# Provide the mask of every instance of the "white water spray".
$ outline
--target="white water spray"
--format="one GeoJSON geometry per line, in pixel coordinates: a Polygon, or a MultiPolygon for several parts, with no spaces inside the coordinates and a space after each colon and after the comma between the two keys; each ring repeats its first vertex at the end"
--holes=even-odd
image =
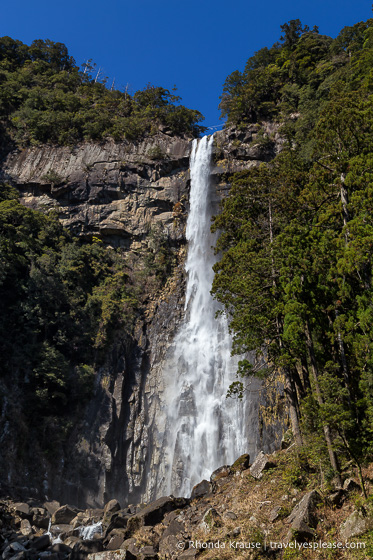
{"type": "Polygon", "coordinates": [[[180,327],[167,360],[164,372],[166,388],[167,434],[164,450],[166,463],[164,479],[161,484],[163,493],[172,493],[178,495],[189,495],[193,486],[204,478],[208,479],[212,471],[224,464],[230,464],[241,454],[248,451],[244,404],[225,397],[229,386],[234,381],[238,362],[231,357],[231,341],[226,316],[215,317],[220,305],[210,295],[214,273],[212,268],[217,259],[213,249],[217,237],[210,232],[212,214],[217,212],[217,207],[213,208],[211,188],[211,161],[213,141],[213,136],[194,141],[190,162],[191,183],[190,200],[190,210],[187,223],[186,235],[188,242],[188,254],[186,262],[187,282],[184,321],[180,327]]]}
{"type": "Polygon", "coordinates": [[[98,522],[91,525],[79,527],[79,536],[84,540],[91,540],[95,534],[103,535],[102,534],[102,522],[98,522]]]}

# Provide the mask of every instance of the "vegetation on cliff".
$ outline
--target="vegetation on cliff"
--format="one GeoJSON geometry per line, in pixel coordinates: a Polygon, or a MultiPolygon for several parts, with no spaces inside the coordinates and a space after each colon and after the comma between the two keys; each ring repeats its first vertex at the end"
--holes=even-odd
{"type": "Polygon", "coordinates": [[[3,425],[15,426],[15,444],[20,455],[28,453],[35,454],[33,434],[41,451],[53,456],[60,443],[65,443],[70,433],[93,394],[101,369],[106,371],[116,344],[131,344],[135,325],[144,307],[144,301],[164,285],[175,264],[175,257],[161,228],[153,227],[149,232],[147,243],[140,254],[111,248],[95,236],[90,241],[76,237],[59,223],[57,212],[52,211],[47,214],[27,208],[20,203],[18,190],[10,185],[0,183],[0,353],[2,357],[0,367],[0,414],[3,425]]]}
{"type": "Polygon", "coordinates": [[[317,26],[311,31],[307,26],[303,27],[299,20],[293,20],[281,27],[283,34],[280,40],[269,49],[265,47],[254,54],[247,62],[243,72],[235,71],[225,81],[220,107],[223,116],[227,117],[227,123],[244,127],[247,123],[258,122],[264,119],[277,121],[286,124],[285,131],[298,141],[308,144],[307,140],[311,140],[310,134],[324,107],[334,95],[362,90],[367,93],[371,90],[372,48],[372,19],[349,27],[345,27],[335,39],[319,34],[317,26]]]}
{"type": "MultiPolygon", "coordinates": [[[[297,19],[283,26],[284,37],[270,49],[262,49],[249,60],[243,73],[234,73],[226,81],[221,109],[228,115],[228,122],[244,126],[247,122],[278,119],[285,141],[282,151],[272,162],[234,175],[230,195],[224,200],[221,214],[215,218],[214,228],[223,230],[216,248],[223,254],[215,268],[214,293],[231,315],[235,352],[256,351],[258,368],[243,360],[239,370],[244,376],[258,369],[268,383],[277,378],[283,380],[289,406],[293,433],[299,446],[304,444],[319,457],[325,477],[339,477],[341,462],[352,460],[361,476],[361,463],[372,457],[373,413],[373,306],[372,261],[373,239],[372,201],[373,188],[372,97],[373,45],[373,19],[342,30],[335,40],[303,27],[297,19]]],[[[240,381],[231,390],[239,393],[244,389],[240,381]]]]}
{"type": "MultiPolygon", "coordinates": [[[[0,367],[1,393],[11,386],[20,388],[18,406],[19,420],[37,417],[44,438],[40,447],[48,447],[59,435],[59,428],[67,427],[78,407],[90,397],[93,389],[94,371],[102,363],[115,331],[131,334],[137,299],[123,261],[114,250],[104,247],[101,242],[81,243],[61,226],[56,216],[43,214],[24,207],[17,200],[18,192],[8,185],[0,185],[0,351],[2,358],[0,367]]],[[[6,399],[2,398],[1,412],[6,415],[6,399]]]]}
{"type": "Polygon", "coordinates": [[[150,85],[132,95],[127,92],[106,87],[105,80],[102,82],[90,73],[95,69],[87,62],[81,71],[64,44],[50,41],[36,40],[29,46],[8,37],[1,37],[0,42],[0,127],[20,146],[43,143],[72,144],[82,140],[97,141],[107,138],[112,138],[117,141],[128,139],[134,141],[146,135],[156,133],[162,125],[172,134],[196,136],[204,129],[199,124],[204,117],[198,111],[189,109],[179,104],[180,98],[166,89],[150,85]]]}

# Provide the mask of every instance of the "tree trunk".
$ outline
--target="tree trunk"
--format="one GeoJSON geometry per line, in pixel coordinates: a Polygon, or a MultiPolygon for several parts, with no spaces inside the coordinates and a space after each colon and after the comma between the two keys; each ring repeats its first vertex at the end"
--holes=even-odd
{"type": "MultiPolygon", "coordinates": [[[[342,368],[343,372],[344,382],[348,392],[348,399],[350,407],[354,408],[352,404],[350,392],[350,378],[349,373],[343,340],[339,328],[337,335],[339,350],[341,363],[342,363],[342,368]]],[[[338,312],[336,309],[335,312],[336,318],[338,318],[338,312]]],[[[355,409],[354,414],[356,417],[355,409]]]]}
{"type": "Polygon", "coordinates": [[[291,424],[291,428],[295,439],[296,445],[301,446],[303,445],[303,442],[301,434],[299,419],[299,411],[297,398],[295,389],[294,382],[290,373],[288,370],[284,370],[285,380],[285,384],[284,388],[287,399],[289,410],[291,424]]]}
{"type": "Polygon", "coordinates": [[[311,387],[309,375],[309,370],[307,364],[306,354],[302,354],[301,357],[300,370],[301,378],[303,382],[304,389],[306,393],[310,391],[311,387]]]}
{"type": "MultiPolygon", "coordinates": [[[[293,433],[296,445],[302,446],[303,442],[301,434],[299,418],[300,418],[299,407],[294,379],[290,372],[286,368],[284,371],[285,380],[284,389],[287,399],[291,424],[291,428],[293,433]]],[[[273,223],[271,199],[269,199],[268,204],[269,229],[270,241],[271,267],[272,279],[272,283],[275,293],[276,291],[275,263],[273,251],[273,223]]],[[[277,332],[279,336],[279,342],[281,348],[282,342],[280,334],[280,324],[277,317],[276,322],[277,332]]]]}
{"type": "MultiPolygon", "coordinates": [[[[315,387],[316,395],[318,403],[321,408],[324,403],[318,380],[318,372],[311,333],[310,330],[308,321],[306,321],[305,328],[306,339],[310,362],[311,364],[311,370],[315,387]]],[[[333,469],[336,473],[337,482],[340,487],[342,483],[340,473],[340,469],[338,463],[337,458],[332,445],[332,439],[329,424],[323,423],[323,427],[324,435],[327,446],[330,462],[333,469]]]]}
{"type": "Polygon", "coordinates": [[[340,196],[342,204],[342,211],[343,221],[345,229],[345,242],[347,246],[348,244],[348,240],[349,234],[348,230],[347,225],[350,219],[348,209],[348,191],[345,185],[345,175],[343,172],[341,175],[341,179],[340,196]]]}
{"type": "Polygon", "coordinates": [[[297,393],[297,398],[298,402],[303,398],[305,398],[307,392],[302,377],[303,372],[301,366],[301,364],[297,363],[295,370],[293,370],[293,374],[292,374],[297,393]]]}

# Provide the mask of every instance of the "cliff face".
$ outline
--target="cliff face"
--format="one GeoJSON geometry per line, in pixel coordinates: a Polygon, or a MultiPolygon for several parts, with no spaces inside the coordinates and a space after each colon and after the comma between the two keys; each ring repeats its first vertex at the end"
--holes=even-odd
{"type": "Polygon", "coordinates": [[[175,238],[172,213],[173,207],[187,192],[190,141],[171,137],[160,133],[157,137],[153,137],[137,145],[129,143],[82,144],[73,148],[44,146],[11,153],[2,165],[2,178],[18,185],[24,205],[37,209],[57,208],[61,222],[79,236],[101,235],[109,243],[126,248],[138,248],[137,244],[148,233],[150,225],[158,222],[167,227],[169,235],[175,238]]]}
{"type": "Polygon", "coordinates": [[[84,419],[74,430],[67,444],[59,447],[52,461],[39,453],[36,441],[33,457],[19,458],[17,445],[12,445],[12,440],[17,441],[12,424],[7,425],[2,443],[9,448],[4,467],[8,475],[8,487],[22,491],[22,487],[34,488],[34,492],[74,503],[98,505],[113,495],[120,496],[123,501],[139,499],[144,483],[144,478],[152,463],[150,450],[157,446],[154,436],[157,432],[159,397],[162,381],[157,367],[169,339],[180,316],[183,302],[183,284],[184,225],[183,204],[188,198],[190,141],[160,134],[137,145],[128,143],[82,144],[74,148],[44,146],[13,152],[3,162],[0,178],[19,187],[22,203],[29,207],[45,211],[53,208],[58,212],[61,222],[76,234],[85,237],[99,236],[105,242],[140,256],[149,232],[156,227],[161,230],[179,263],[163,292],[152,301],[152,294],[144,294],[145,316],[138,320],[133,340],[118,339],[106,361],[106,365],[97,374],[95,394],[84,414],[84,419]]]}
{"type": "Polygon", "coordinates": [[[281,125],[277,123],[263,121],[261,124],[252,124],[241,128],[233,127],[227,128],[215,133],[215,158],[216,166],[215,173],[219,178],[223,175],[227,178],[233,173],[257,166],[264,162],[270,162],[281,150],[284,142],[284,138],[281,134],[281,125]]]}
{"type": "MultiPolygon", "coordinates": [[[[55,208],[63,224],[78,235],[86,237],[100,236],[105,242],[137,255],[145,248],[148,234],[155,226],[161,228],[167,237],[178,264],[161,293],[144,295],[145,315],[139,320],[132,341],[118,338],[103,368],[97,372],[95,395],[84,412],[83,419],[74,429],[68,442],[59,446],[55,457],[50,459],[37,452],[37,441],[34,456],[19,458],[18,448],[11,443],[14,438],[11,424],[5,429],[2,444],[10,449],[7,456],[8,488],[22,492],[22,487],[34,488],[34,493],[78,505],[100,506],[113,496],[125,503],[154,498],[155,488],[146,483],[150,471],[158,469],[162,462],[162,444],[165,418],[162,411],[163,387],[162,364],[183,314],[184,291],[185,221],[189,187],[189,159],[191,144],[188,140],[161,133],[136,145],[127,143],[82,144],[74,148],[42,146],[9,153],[2,166],[1,178],[19,187],[23,204],[42,211],[55,208]]],[[[267,124],[267,133],[273,137],[263,141],[256,124],[244,131],[232,129],[217,134],[215,144],[215,171],[217,200],[229,191],[229,176],[232,172],[270,160],[281,147],[281,140],[276,129],[267,124]]],[[[277,446],[278,430],[258,426],[257,443],[269,451],[277,446]]]]}

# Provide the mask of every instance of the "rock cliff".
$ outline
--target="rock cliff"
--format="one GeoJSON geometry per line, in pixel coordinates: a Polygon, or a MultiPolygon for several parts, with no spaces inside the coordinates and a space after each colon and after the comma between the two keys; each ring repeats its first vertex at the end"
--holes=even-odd
{"type": "MultiPolygon", "coordinates": [[[[162,410],[162,362],[183,314],[185,237],[185,219],[188,206],[190,140],[161,133],[138,144],[124,143],[81,144],[72,148],[47,146],[33,147],[9,153],[2,163],[0,179],[18,186],[23,204],[43,211],[55,209],[64,225],[78,235],[90,238],[94,236],[113,246],[138,254],[146,247],[149,231],[158,226],[167,238],[177,264],[161,293],[144,295],[145,314],[138,322],[132,341],[117,339],[103,368],[97,372],[95,395],[84,413],[84,420],[75,427],[68,442],[60,446],[53,460],[37,454],[32,458],[19,459],[16,448],[8,457],[8,488],[14,493],[22,493],[22,487],[34,488],[34,493],[81,506],[100,507],[113,496],[126,504],[154,498],[157,489],[148,484],[144,495],[148,473],[162,462],[161,450],[164,428],[162,410]]],[[[266,124],[265,137],[257,124],[242,131],[229,129],[216,135],[215,148],[217,200],[229,190],[229,175],[233,172],[271,159],[281,147],[281,139],[276,128],[266,124]]],[[[277,432],[271,428],[264,431],[258,426],[258,446],[261,442],[268,452],[276,447],[277,432]]],[[[4,437],[3,445],[11,444],[11,428],[4,437]]]]}
{"type": "Polygon", "coordinates": [[[158,222],[165,226],[170,236],[175,239],[175,230],[172,226],[173,218],[173,206],[187,194],[190,142],[184,139],[174,138],[161,133],[139,144],[127,143],[82,144],[75,147],[55,147],[46,145],[13,152],[4,161],[1,174],[3,180],[7,180],[18,186],[24,204],[32,208],[44,210],[54,208],[58,211],[62,223],[78,235],[89,236],[96,235],[104,237],[107,242],[126,248],[138,248],[138,244],[149,231],[151,225],[158,222]]]}

